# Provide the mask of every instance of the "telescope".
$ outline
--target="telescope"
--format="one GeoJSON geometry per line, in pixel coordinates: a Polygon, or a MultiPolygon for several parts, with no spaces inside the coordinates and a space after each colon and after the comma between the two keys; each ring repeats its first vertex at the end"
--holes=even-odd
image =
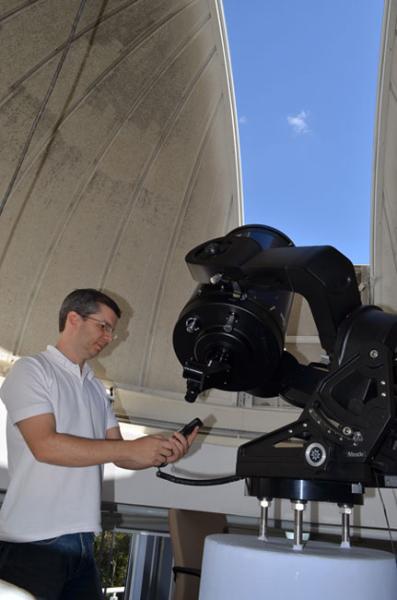
{"type": "Polygon", "coordinates": [[[244,391],[259,397],[281,396],[289,403],[302,409],[300,416],[292,423],[245,443],[238,449],[236,475],[246,480],[248,493],[260,499],[279,498],[336,502],[343,505],[362,504],[365,487],[397,487],[396,353],[397,343],[397,317],[371,305],[362,306],[353,264],[332,246],[296,247],[284,233],[263,225],[247,225],[233,230],[225,236],[210,240],[192,249],[186,256],[186,263],[198,286],[179,316],[174,330],[173,343],[187,383],[186,400],[193,403],[200,393],[210,388],[233,391],[244,391]],[[283,347],[294,293],[302,295],[308,301],[318,332],[320,342],[328,358],[325,362],[302,364],[283,347]]]}

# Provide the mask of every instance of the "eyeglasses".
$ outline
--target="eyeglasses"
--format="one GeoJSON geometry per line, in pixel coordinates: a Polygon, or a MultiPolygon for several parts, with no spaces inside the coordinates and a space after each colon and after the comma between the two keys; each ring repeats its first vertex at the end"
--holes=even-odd
{"type": "Polygon", "coordinates": [[[118,336],[114,329],[110,324],[105,321],[96,318],[92,316],[83,316],[81,317],[85,320],[91,320],[97,323],[100,328],[102,332],[102,334],[106,334],[112,338],[112,340],[116,340],[118,336]]]}

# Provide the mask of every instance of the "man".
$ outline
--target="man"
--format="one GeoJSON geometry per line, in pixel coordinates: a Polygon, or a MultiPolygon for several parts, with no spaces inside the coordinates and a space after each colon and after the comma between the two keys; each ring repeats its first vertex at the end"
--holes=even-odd
{"type": "Polygon", "coordinates": [[[48,346],[45,352],[18,360],[4,382],[0,395],[8,410],[7,437],[9,469],[11,480],[0,514],[0,578],[26,589],[37,598],[48,600],[94,600],[102,597],[92,550],[94,532],[100,531],[100,499],[103,464],[110,462],[127,469],[142,469],[176,461],[187,452],[197,433],[197,429],[186,439],[177,432],[168,439],[159,435],[146,436],[132,441],[123,439],[103,386],[94,376],[86,361],[95,357],[115,338],[115,328],[122,311],[109,296],[93,289],[79,289],[68,295],[61,306],[59,317],[59,337],[56,346],[48,346]]]}

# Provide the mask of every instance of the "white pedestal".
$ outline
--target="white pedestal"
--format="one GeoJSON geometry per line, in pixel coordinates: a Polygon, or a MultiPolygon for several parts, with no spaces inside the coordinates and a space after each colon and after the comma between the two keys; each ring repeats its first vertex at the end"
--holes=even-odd
{"type": "Polygon", "coordinates": [[[397,569],[394,557],[391,553],[364,548],[343,549],[336,545],[319,542],[308,542],[302,551],[293,550],[291,542],[282,540],[263,542],[252,536],[217,534],[208,537],[205,542],[199,600],[254,600],[262,598],[269,600],[334,600],[339,597],[351,600],[395,600],[397,596],[397,569]]]}

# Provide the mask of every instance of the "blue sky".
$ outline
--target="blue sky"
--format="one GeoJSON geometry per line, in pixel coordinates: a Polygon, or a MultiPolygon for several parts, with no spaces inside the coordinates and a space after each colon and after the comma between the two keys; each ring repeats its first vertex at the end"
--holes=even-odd
{"type": "Polygon", "coordinates": [[[372,165],[376,96],[383,0],[223,0],[232,64],[239,123],[246,223],[264,223],[282,230],[298,245],[332,244],[357,264],[369,262],[372,165]]]}

